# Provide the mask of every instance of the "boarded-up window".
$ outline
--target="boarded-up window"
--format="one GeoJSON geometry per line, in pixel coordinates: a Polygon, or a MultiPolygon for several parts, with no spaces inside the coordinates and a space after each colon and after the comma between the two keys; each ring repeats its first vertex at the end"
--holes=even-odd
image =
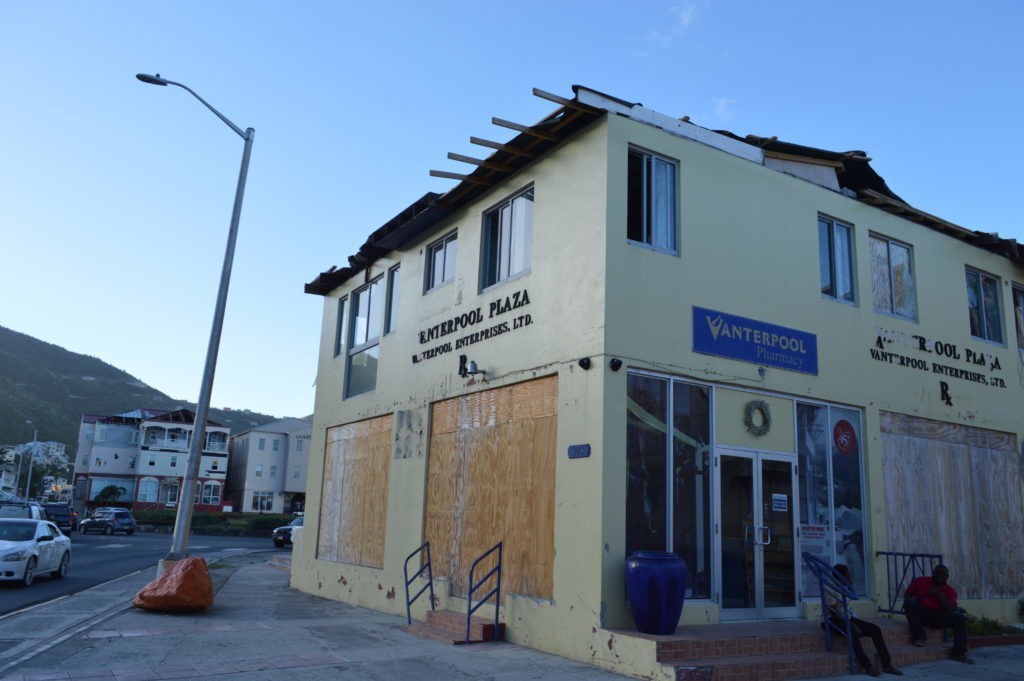
{"type": "Polygon", "coordinates": [[[890,551],[942,554],[951,571],[951,581],[962,598],[1020,598],[1020,566],[1024,560],[1022,508],[1019,462],[1015,450],[1014,435],[881,411],[881,420],[889,546],[890,551]]]}
{"type": "MultiPolygon", "coordinates": [[[[557,378],[549,377],[440,402],[433,406],[431,444],[429,454],[425,535],[431,546],[434,573],[451,579],[453,595],[467,595],[468,573],[473,560],[499,541],[504,541],[502,592],[552,599],[552,573],[554,549],[554,500],[557,409],[557,378]]],[[[475,576],[476,580],[488,570],[489,562],[475,576]]]]}
{"type": "Polygon", "coordinates": [[[392,418],[391,414],[328,429],[327,433],[317,558],[379,568],[383,567],[385,535],[387,524],[388,478],[391,455],[392,418]]]}

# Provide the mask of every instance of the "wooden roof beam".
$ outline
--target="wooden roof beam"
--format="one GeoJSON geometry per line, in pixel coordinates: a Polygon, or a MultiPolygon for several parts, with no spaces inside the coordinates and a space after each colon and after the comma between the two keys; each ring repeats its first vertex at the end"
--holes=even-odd
{"type": "Polygon", "coordinates": [[[534,96],[551,101],[565,107],[590,113],[599,113],[602,111],[586,104],[579,102],[574,99],[569,99],[541,90],[537,88],[533,88],[532,92],[534,96]]]}
{"type": "Polygon", "coordinates": [[[503,172],[513,172],[514,169],[508,166],[488,160],[475,158],[450,152],[446,156],[452,160],[475,165],[503,172]]]}
{"type": "Polygon", "coordinates": [[[492,117],[492,124],[521,132],[545,140],[556,142],[560,141],[560,138],[554,135],[538,131],[528,126],[516,123],[495,117],[492,117]]]}
{"type": "Polygon", "coordinates": [[[432,177],[451,179],[487,186],[493,184],[491,181],[484,179],[474,177],[470,175],[461,174],[444,171],[430,170],[428,174],[432,177]]]}
{"type": "Polygon", "coordinates": [[[510,153],[527,158],[535,158],[536,154],[525,150],[518,147],[514,147],[509,145],[471,136],[470,143],[510,153]]]}

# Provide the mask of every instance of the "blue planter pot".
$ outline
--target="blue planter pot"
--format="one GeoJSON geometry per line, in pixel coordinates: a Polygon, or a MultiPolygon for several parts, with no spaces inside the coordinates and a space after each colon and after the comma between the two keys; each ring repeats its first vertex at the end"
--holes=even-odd
{"type": "Polygon", "coordinates": [[[636,551],[626,560],[626,577],[627,595],[636,626],[640,632],[659,635],[670,635],[675,632],[684,603],[688,574],[686,563],[675,553],[652,551],[636,551]]]}

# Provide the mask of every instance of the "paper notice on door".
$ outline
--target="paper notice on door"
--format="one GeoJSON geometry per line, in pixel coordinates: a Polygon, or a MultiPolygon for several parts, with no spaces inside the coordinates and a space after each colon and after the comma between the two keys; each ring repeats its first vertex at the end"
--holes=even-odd
{"type": "Polygon", "coordinates": [[[788,495],[782,494],[772,494],[772,511],[788,512],[788,495]]]}

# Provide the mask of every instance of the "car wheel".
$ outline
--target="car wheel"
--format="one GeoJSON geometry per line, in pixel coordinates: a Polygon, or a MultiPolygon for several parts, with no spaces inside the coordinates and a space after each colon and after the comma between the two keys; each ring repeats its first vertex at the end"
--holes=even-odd
{"type": "Polygon", "coordinates": [[[84,526],[84,525],[79,528],[80,533],[85,534],[87,533],[87,526],[84,526]]]}
{"type": "Polygon", "coordinates": [[[59,579],[66,577],[69,571],[70,561],[69,553],[65,551],[58,567],[52,574],[52,578],[59,579]]]}
{"type": "Polygon", "coordinates": [[[33,582],[35,575],[35,570],[37,562],[35,556],[29,558],[28,562],[26,564],[25,571],[22,580],[22,585],[26,587],[30,586],[33,582]]]}
{"type": "Polygon", "coordinates": [[[283,548],[285,544],[283,541],[275,541],[274,543],[277,548],[283,548]]]}
{"type": "Polygon", "coordinates": [[[135,530],[134,528],[126,531],[126,535],[130,536],[130,535],[134,534],[135,530]]]}
{"type": "Polygon", "coordinates": [[[103,533],[108,536],[113,534],[113,530],[112,526],[108,525],[104,527],[103,533]]]}

